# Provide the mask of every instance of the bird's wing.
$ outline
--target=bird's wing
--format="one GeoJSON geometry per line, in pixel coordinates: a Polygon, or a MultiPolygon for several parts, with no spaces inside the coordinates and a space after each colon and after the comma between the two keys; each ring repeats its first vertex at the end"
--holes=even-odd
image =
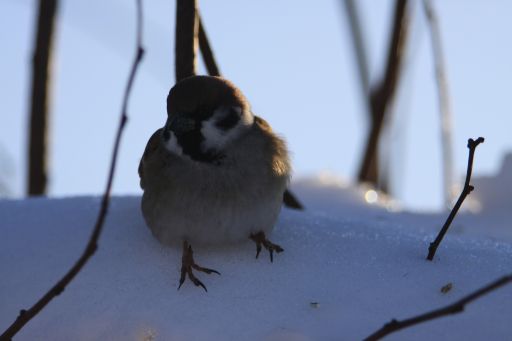
{"type": "MultiPolygon", "coordinates": [[[[300,201],[296,198],[294,194],[287,189],[286,189],[283,196],[283,201],[286,206],[294,209],[303,210],[304,208],[300,201]]],[[[268,136],[272,135],[272,130],[269,124],[263,119],[261,117],[255,116],[255,122],[258,127],[262,132],[268,136]]],[[[274,143],[274,147],[277,153],[282,156],[276,159],[281,161],[286,153],[286,147],[282,140],[278,139],[271,139],[274,143]]],[[[284,157],[287,161],[283,164],[279,165],[274,164],[274,169],[284,170],[284,173],[291,173],[291,167],[289,163],[288,157],[284,157]]]]}
{"type": "Polygon", "coordinates": [[[283,139],[282,139],[273,132],[271,126],[263,119],[261,117],[255,116],[255,124],[261,135],[263,141],[265,141],[264,145],[262,145],[264,155],[268,155],[267,160],[276,176],[284,176],[288,177],[291,171],[291,168],[286,145],[283,139]]]}
{"type": "Polygon", "coordinates": [[[152,134],[146,146],[143,154],[140,161],[138,169],[138,173],[140,178],[140,185],[143,190],[144,188],[143,182],[144,180],[144,164],[145,160],[147,160],[150,155],[156,151],[159,145],[162,128],[160,128],[152,134]]]}
{"type": "Polygon", "coordinates": [[[272,130],[269,124],[262,118],[258,116],[254,115],[254,118],[256,123],[263,131],[267,132],[271,132],[272,130]]]}

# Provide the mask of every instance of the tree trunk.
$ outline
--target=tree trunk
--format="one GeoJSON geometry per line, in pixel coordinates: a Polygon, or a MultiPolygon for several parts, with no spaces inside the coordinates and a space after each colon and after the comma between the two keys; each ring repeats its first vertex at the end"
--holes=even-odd
{"type": "Polygon", "coordinates": [[[175,70],[176,82],[188,77],[196,74],[196,53],[198,45],[198,20],[196,20],[196,14],[197,4],[196,0],[177,0],[176,15],[175,57],[175,70]]]}
{"type": "Polygon", "coordinates": [[[53,34],[55,23],[55,19],[57,8],[57,0],[40,0],[39,3],[37,29],[37,34],[32,64],[32,83],[31,96],[30,119],[28,162],[29,171],[28,178],[28,195],[42,195],[46,193],[47,183],[47,136],[48,114],[48,103],[50,83],[50,65],[53,40],[53,34]]]}
{"type": "MultiPolygon", "coordinates": [[[[388,52],[385,75],[380,84],[372,91],[369,99],[371,112],[371,128],[368,134],[365,150],[358,177],[359,182],[366,182],[374,185],[379,188],[378,180],[379,178],[378,149],[380,137],[385,121],[386,116],[395,94],[397,86],[404,54],[409,23],[409,13],[407,5],[407,0],[397,0],[395,6],[392,34],[388,52]]],[[[382,190],[387,191],[387,188],[380,188],[382,190]]]]}

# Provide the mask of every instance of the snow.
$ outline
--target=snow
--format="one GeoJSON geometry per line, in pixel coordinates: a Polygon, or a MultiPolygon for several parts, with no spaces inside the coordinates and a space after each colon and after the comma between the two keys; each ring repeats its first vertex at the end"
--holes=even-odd
{"type": "Polygon", "coordinates": [[[501,168],[497,174],[493,176],[483,176],[475,179],[473,183],[479,190],[475,192],[476,199],[481,203],[479,209],[486,212],[491,212],[495,213],[506,212],[510,209],[510,196],[512,192],[512,153],[507,153],[502,162],[501,168]]]}
{"type": "MultiPolygon", "coordinates": [[[[254,243],[193,250],[197,264],[221,271],[221,276],[197,273],[208,289],[207,293],[187,282],[177,291],[182,251],[161,246],[146,227],[140,213],[140,197],[113,197],[98,251],[72,283],[16,336],[15,340],[358,340],[367,336],[393,318],[402,319],[449,304],[512,271],[512,237],[509,213],[504,210],[478,213],[464,212],[455,219],[453,228],[442,243],[433,263],[425,260],[428,245],[444,222],[446,214],[420,214],[396,211],[396,205],[369,205],[364,201],[366,190],[353,188],[339,180],[323,176],[294,182],[293,190],[309,209],[304,212],[283,210],[271,239],[286,249],[271,262],[265,252],[256,260],[254,243]],[[444,294],[439,289],[450,282],[454,286],[444,294]]],[[[85,246],[100,204],[98,196],[56,199],[2,200],[0,207],[0,330],[6,329],[21,309],[28,308],[73,264],[85,246]]],[[[389,340],[511,340],[512,286],[508,285],[467,306],[465,312],[433,321],[392,334],[389,340]]]]}

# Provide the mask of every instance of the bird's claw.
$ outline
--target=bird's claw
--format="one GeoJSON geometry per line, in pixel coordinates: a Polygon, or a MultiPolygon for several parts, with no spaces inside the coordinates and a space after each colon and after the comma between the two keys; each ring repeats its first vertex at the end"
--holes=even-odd
{"type": "Polygon", "coordinates": [[[217,271],[212,269],[202,267],[196,264],[193,258],[193,253],[191,245],[184,241],[183,251],[181,273],[178,289],[179,290],[185,281],[187,275],[190,280],[195,286],[202,287],[207,293],[207,288],[193,273],[192,269],[203,272],[207,274],[215,273],[219,275],[221,274],[217,271]]]}
{"type": "Polygon", "coordinates": [[[265,234],[262,231],[255,234],[250,234],[250,239],[256,243],[256,258],[258,258],[263,246],[267,250],[269,251],[270,257],[270,261],[273,262],[273,255],[274,251],[277,253],[283,252],[285,250],[280,246],[278,245],[273,243],[266,238],[265,234]]]}
{"type": "Polygon", "coordinates": [[[193,265],[192,263],[192,268],[205,273],[209,274],[214,273],[220,275],[220,272],[217,271],[213,269],[201,267],[194,263],[193,265]]]}

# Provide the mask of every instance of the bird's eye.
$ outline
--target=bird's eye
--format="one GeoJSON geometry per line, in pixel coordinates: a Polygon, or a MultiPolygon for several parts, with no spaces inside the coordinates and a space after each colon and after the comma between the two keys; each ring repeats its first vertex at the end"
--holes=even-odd
{"type": "Polygon", "coordinates": [[[184,115],[176,115],[174,116],[168,120],[168,128],[172,131],[177,135],[181,135],[192,131],[196,129],[196,121],[184,115]]]}
{"type": "Polygon", "coordinates": [[[235,126],[239,121],[240,119],[240,114],[233,108],[229,108],[227,111],[226,115],[215,123],[215,125],[219,128],[223,130],[228,130],[235,126]]]}

